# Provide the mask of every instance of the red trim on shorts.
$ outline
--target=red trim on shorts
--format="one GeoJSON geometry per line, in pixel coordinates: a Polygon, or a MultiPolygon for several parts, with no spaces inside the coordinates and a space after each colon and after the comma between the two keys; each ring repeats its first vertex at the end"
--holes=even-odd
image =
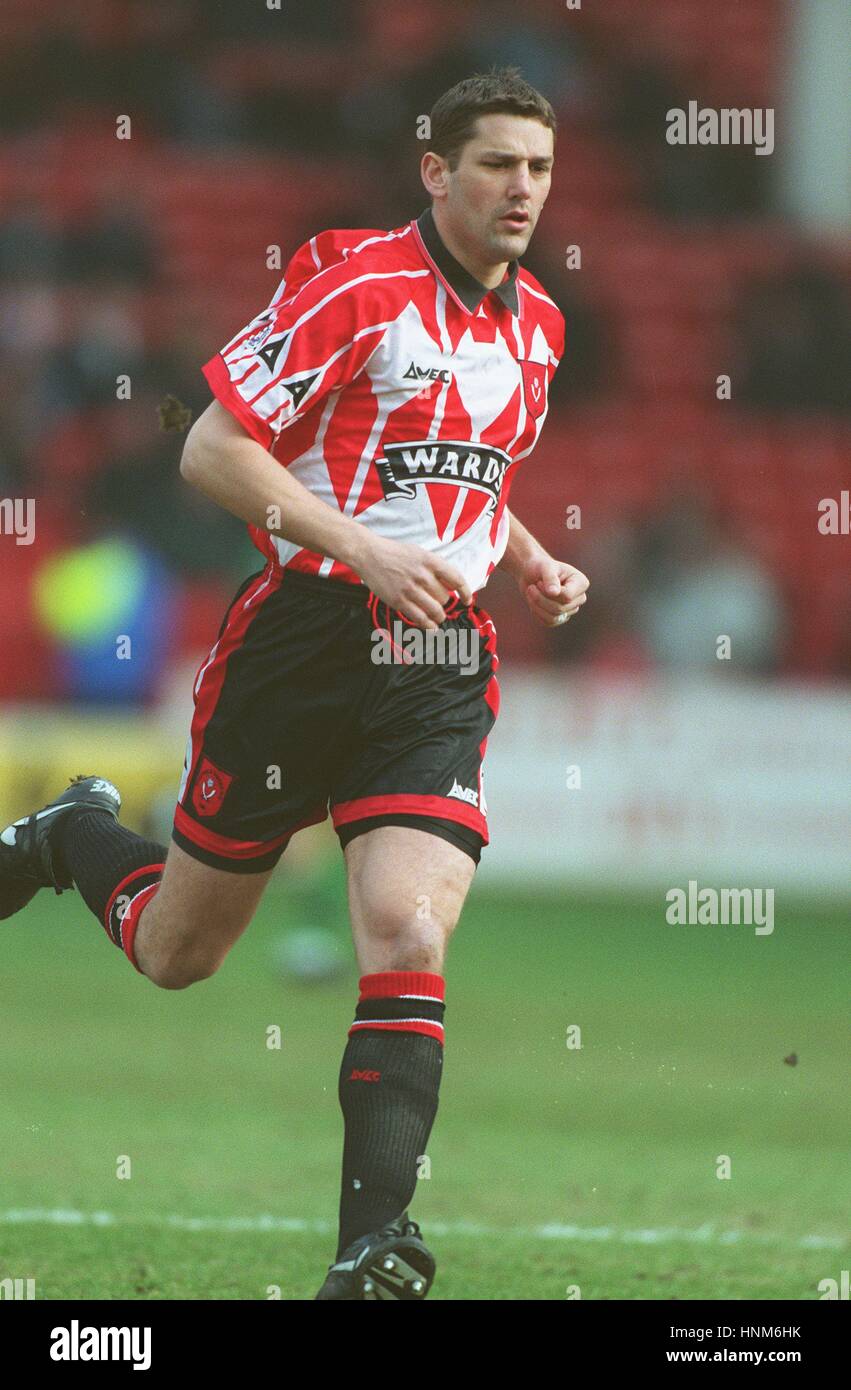
{"type": "Polygon", "coordinates": [[[373,1031],[403,1031],[409,1033],[418,1033],[435,1038],[439,1043],[444,1044],[444,1030],[443,1025],[427,1020],[405,1021],[376,1021],[365,1020],[352,1023],[347,1036],[351,1037],[353,1033],[366,1029],[373,1031]]]}
{"type": "Polygon", "coordinates": [[[266,568],[232,606],[225,621],[224,629],[205,660],[199,668],[193,681],[194,711],[190,733],[193,760],[187,776],[184,797],[188,794],[202,750],[204,732],[214,712],[225,680],[228,659],[244,642],[249,626],[266,601],[280,587],[282,572],[276,561],[270,561],[266,568]],[[200,677],[201,683],[200,690],[194,694],[200,677]]]}
{"type": "MultiPolygon", "coordinates": [[[[496,632],[491,615],[481,608],[477,613],[471,609],[470,615],[481,636],[485,637],[485,650],[491,655],[492,661],[491,675],[484,693],[484,698],[496,720],[500,707],[500,690],[497,678],[495,673],[499,665],[496,632]]],[[[487,735],[482,741],[479,748],[480,760],[478,783],[480,802],[482,802],[482,773],[488,740],[487,735]]]]}
{"type": "Polygon", "coordinates": [[[209,852],[226,858],[243,860],[260,857],[275,850],[286,843],[296,831],[324,820],[328,814],[325,808],[287,829],[283,834],[263,842],[245,842],[218,834],[199,824],[186,813],[179,803],[175,809],[174,827],[192,843],[209,852]]]}
{"type": "Polygon", "coordinates": [[[497,678],[495,673],[500,664],[497,652],[497,643],[496,632],[491,615],[481,609],[477,612],[471,608],[470,615],[481,636],[485,637],[485,648],[492,658],[492,670],[484,696],[486,702],[496,718],[498,714],[500,705],[500,692],[497,678]]]}
{"type": "Polygon", "coordinates": [[[402,971],[386,971],[363,976],[359,980],[359,1002],[370,998],[398,998],[411,995],[424,996],[441,1002],[445,1001],[445,978],[432,972],[402,971]]]}
{"type": "Polygon", "coordinates": [[[480,811],[472,805],[452,797],[403,793],[371,796],[336,804],[330,808],[334,827],[374,816],[395,812],[402,814],[417,814],[449,820],[465,825],[479,833],[488,844],[487,822],[480,811]]]}
{"type": "Polygon", "coordinates": [[[116,899],[137,879],[156,871],[162,872],[164,868],[164,863],[151,864],[144,867],[135,869],[122,880],[113,891],[107,904],[104,914],[103,924],[112,942],[113,939],[108,926],[116,899]]]}

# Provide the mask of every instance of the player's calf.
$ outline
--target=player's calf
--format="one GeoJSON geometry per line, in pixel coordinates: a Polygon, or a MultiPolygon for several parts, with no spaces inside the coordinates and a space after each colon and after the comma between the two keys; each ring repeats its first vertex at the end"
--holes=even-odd
{"type": "Polygon", "coordinates": [[[442,966],[445,944],[458,919],[476,865],[470,856],[436,835],[408,827],[386,826],[369,830],[345,845],[351,920],[361,974],[360,993],[339,1077],[339,1098],[345,1125],[337,1261],[354,1242],[391,1224],[411,1203],[436,1113],[443,1062],[445,989],[442,966]]]}
{"type": "Polygon", "coordinates": [[[144,910],[135,935],[134,947],[135,963],[157,986],[169,989],[183,989],[214,974],[251,921],[273,871],[251,874],[234,873],[203,864],[172,843],[169,849],[161,884],[149,905],[144,910]]]}

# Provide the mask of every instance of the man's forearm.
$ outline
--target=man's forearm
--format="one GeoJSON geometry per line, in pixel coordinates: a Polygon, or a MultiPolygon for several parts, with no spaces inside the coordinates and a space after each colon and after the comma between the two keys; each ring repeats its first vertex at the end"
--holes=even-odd
{"type": "Polygon", "coordinates": [[[508,543],[499,565],[517,579],[522,573],[529,561],[545,552],[542,546],[511,512],[506,509],[510,527],[508,543]]]}
{"type": "Polygon", "coordinates": [[[207,422],[202,415],[187,438],[181,465],[182,476],[212,501],[243,520],[316,553],[333,556],[358,573],[372,542],[369,530],[318,499],[221,409],[207,422]]]}
{"type": "Polygon", "coordinates": [[[455,592],[465,604],[473,600],[465,575],[449,561],[417,545],[380,536],[312,494],[258,442],[215,399],[194,424],[186,440],[180,466],[182,475],[215,503],[249,523],[320,555],[329,555],[349,566],[383,602],[405,614],[413,625],[434,630],[444,621],[446,600],[455,592]]]}

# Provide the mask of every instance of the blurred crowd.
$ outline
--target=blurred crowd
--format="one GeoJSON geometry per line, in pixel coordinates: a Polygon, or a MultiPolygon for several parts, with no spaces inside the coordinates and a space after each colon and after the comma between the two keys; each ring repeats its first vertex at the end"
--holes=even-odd
{"type": "MultiPolygon", "coordinates": [[[[687,70],[635,28],[612,38],[603,27],[570,25],[551,3],[516,5],[508,0],[406,7],[380,0],[314,0],[304,6],[229,3],[225,0],[85,0],[44,20],[14,0],[0,62],[0,281],[0,497],[37,497],[44,531],[61,547],[121,533],[153,557],[176,586],[203,586],[220,602],[254,563],[243,526],[197,497],[179,478],[180,436],[159,430],[157,407],[170,392],[197,416],[210,399],[200,365],[266,301],[251,301],[223,335],[211,284],[209,310],[185,307],[169,263],[164,227],[144,183],[106,166],[82,182],[64,211],[34,192],[18,161],[57,130],[113,127],[116,114],[129,113],[141,147],[192,156],[279,159],[308,172],[349,160],[358,175],[343,188],[326,225],[395,227],[423,209],[415,122],[442,91],[469,73],[512,62],[551,99],[561,120],[557,154],[567,172],[550,224],[546,214],[526,262],[566,313],[569,351],[553,385],[547,434],[563,439],[568,478],[572,420],[640,397],[628,328],[646,317],[618,282],[618,247],[610,248],[614,290],[594,275],[592,242],[583,249],[591,271],[579,275],[565,266],[565,216],[575,194],[586,227],[637,225],[645,237],[734,236],[742,226],[770,239],[779,225],[765,166],[750,150],[683,150],[660,139],[667,108],[687,103],[687,70]],[[131,381],[129,400],[116,390],[118,372],[131,381]]],[[[747,523],[718,510],[710,476],[649,494],[578,544],[576,560],[594,573],[593,601],[559,648],[546,635],[518,650],[531,659],[570,658],[625,669],[716,665],[701,634],[733,630],[739,669],[848,673],[847,627],[804,662],[790,632],[789,581],[751,544],[747,523]]],[[[730,311],[721,326],[737,412],[772,422],[813,420],[821,432],[847,427],[848,295],[837,263],[782,231],[783,255],[751,262],[730,287],[730,311]]],[[[284,258],[317,229],[297,179],[269,193],[287,219],[284,258]]],[[[492,606],[509,656],[520,615],[499,593],[492,606]]],[[[524,518],[535,528],[533,487],[526,486],[524,518]]],[[[665,302],[655,315],[680,312],[665,302]]]]}

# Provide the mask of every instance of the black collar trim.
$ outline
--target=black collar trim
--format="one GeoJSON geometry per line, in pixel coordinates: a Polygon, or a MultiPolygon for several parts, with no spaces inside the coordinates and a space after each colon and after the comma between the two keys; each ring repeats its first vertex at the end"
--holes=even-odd
{"type": "Polygon", "coordinates": [[[442,241],[435,224],[430,206],[413,223],[426,253],[437,271],[461,305],[471,313],[476,311],[488,293],[493,292],[516,317],[519,312],[519,302],[517,290],[518,260],[513,260],[508,265],[508,277],[491,291],[468,272],[451,253],[442,241]]]}

